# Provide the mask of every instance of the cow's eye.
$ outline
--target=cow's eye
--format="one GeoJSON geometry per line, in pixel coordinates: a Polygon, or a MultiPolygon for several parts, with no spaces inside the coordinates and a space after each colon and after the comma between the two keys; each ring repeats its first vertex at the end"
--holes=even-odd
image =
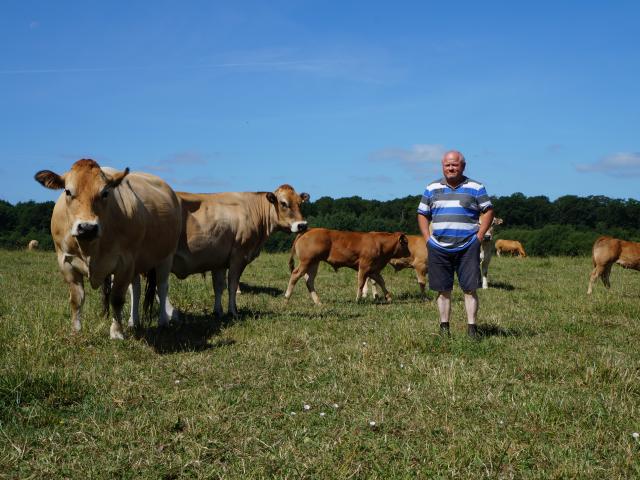
{"type": "Polygon", "coordinates": [[[282,201],[281,200],[280,204],[283,208],[287,208],[288,206],[286,202],[282,201]]]}
{"type": "Polygon", "coordinates": [[[65,189],[65,193],[67,197],[71,197],[72,195],[70,190],[69,189],[65,189]]]}
{"type": "Polygon", "coordinates": [[[109,194],[109,190],[107,189],[106,189],[101,192],[101,197],[102,199],[106,199],[107,198],[109,194]]]}

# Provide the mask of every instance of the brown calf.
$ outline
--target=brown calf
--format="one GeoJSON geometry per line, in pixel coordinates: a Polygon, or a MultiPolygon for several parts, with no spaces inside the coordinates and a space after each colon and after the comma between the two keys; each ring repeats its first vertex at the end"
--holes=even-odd
{"type": "Polygon", "coordinates": [[[365,282],[367,278],[372,278],[379,284],[383,291],[387,300],[391,301],[391,296],[386,289],[384,281],[380,273],[390,259],[406,257],[410,255],[407,236],[403,233],[365,232],[355,232],[331,230],[322,228],[316,228],[297,236],[292,247],[289,263],[291,274],[285,298],[290,298],[294,287],[299,278],[304,275],[306,279],[306,285],[315,304],[320,304],[319,298],[315,290],[314,283],[320,260],[328,263],[336,270],[341,267],[348,267],[358,271],[358,285],[356,301],[360,300],[365,282]],[[299,261],[298,267],[294,269],[294,255],[298,255],[299,261]]]}
{"type": "Polygon", "coordinates": [[[511,253],[512,255],[517,254],[521,257],[526,257],[525,251],[522,245],[519,241],[511,240],[501,240],[503,239],[495,241],[496,252],[500,257],[502,253],[511,253]]]}
{"type": "Polygon", "coordinates": [[[612,266],[615,262],[625,268],[640,270],[640,243],[627,241],[622,240],[606,236],[601,236],[594,243],[592,253],[592,257],[594,268],[591,274],[587,293],[591,295],[594,282],[599,276],[606,288],[610,288],[609,278],[612,266]]]}

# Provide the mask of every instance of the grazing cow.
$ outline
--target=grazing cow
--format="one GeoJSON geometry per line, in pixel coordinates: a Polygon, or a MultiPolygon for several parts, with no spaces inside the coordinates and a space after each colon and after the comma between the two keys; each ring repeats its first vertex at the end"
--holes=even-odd
{"type": "Polygon", "coordinates": [[[372,278],[379,284],[385,295],[387,302],[391,300],[380,272],[392,258],[408,257],[410,254],[407,237],[404,233],[368,232],[355,232],[331,230],[322,228],[316,228],[296,237],[292,246],[289,264],[291,274],[285,298],[289,299],[296,283],[301,276],[305,275],[307,287],[315,304],[320,305],[320,300],[315,290],[314,283],[320,260],[328,263],[336,270],[341,267],[348,267],[358,271],[358,285],[356,301],[360,300],[365,282],[367,278],[372,278]],[[294,269],[294,255],[299,257],[299,266],[294,269]]]}
{"type": "Polygon", "coordinates": [[[494,216],[490,229],[486,232],[481,244],[480,255],[481,265],[482,287],[483,289],[487,289],[489,284],[488,279],[488,269],[493,253],[494,243],[493,238],[493,230],[494,226],[503,224],[503,219],[494,216]]]}
{"type": "MultiPolygon", "coordinates": [[[[228,270],[228,289],[229,293],[228,312],[235,317],[237,313],[236,298],[240,277],[247,265],[256,258],[267,239],[276,230],[298,233],[306,230],[307,224],[300,211],[301,204],[309,199],[308,193],[297,193],[291,185],[283,184],[273,192],[232,192],[209,194],[177,193],[181,201],[183,212],[183,220],[179,243],[173,261],[172,272],[181,280],[192,274],[212,272],[214,292],[214,311],[217,316],[222,316],[222,294],[226,285],[225,274],[228,270]]],[[[132,307],[139,303],[133,290],[132,307]]],[[[173,312],[173,307],[168,302],[167,309],[173,312]]]]}
{"type": "MultiPolygon", "coordinates": [[[[425,240],[422,235],[407,235],[408,247],[410,255],[402,258],[392,258],[389,262],[396,272],[407,268],[411,268],[415,269],[418,284],[422,295],[426,297],[426,277],[428,266],[428,252],[425,240]]],[[[367,297],[369,281],[371,284],[373,297],[376,298],[377,294],[375,280],[369,278],[363,289],[363,297],[367,297]]]]}
{"type": "Polygon", "coordinates": [[[594,243],[592,251],[592,259],[594,268],[591,274],[587,293],[591,295],[594,282],[600,277],[606,288],[610,288],[610,283],[609,278],[611,270],[613,264],[616,263],[625,268],[640,270],[640,243],[622,240],[606,236],[600,236],[594,243]]]}
{"type": "MultiPolygon", "coordinates": [[[[149,174],[102,168],[94,160],[83,159],[74,163],[71,170],[62,175],[46,170],[36,173],[35,179],[49,189],[65,189],[56,202],[51,219],[51,230],[57,254],[59,267],[69,287],[73,330],[81,330],[81,310],[85,297],[83,276],[87,276],[93,289],[106,285],[110,289],[109,298],[114,314],[109,336],[114,339],[123,339],[121,320],[126,289],[141,273],[154,271],[162,307],[167,294],[169,274],[179,237],[182,214],[179,200],[171,188],[159,178],[149,174]]],[[[168,319],[166,310],[161,308],[159,324],[164,326],[168,319]]]]}
{"type": "Polygon", "coordinates": [[[495,242],[495,246],[497,255],[499,256],[503,253],[517,254],[521,257],[526,257],[525,251],[522,245],[519,241],[510,240],[506,240],[500,239],[495,242]]]}
{"type": "Polygon", "coordinates": [[[28,246],[28,250],[30,251],[37,250],[39,247],[39,243],[36,239],[29,241],[28,246]]]}

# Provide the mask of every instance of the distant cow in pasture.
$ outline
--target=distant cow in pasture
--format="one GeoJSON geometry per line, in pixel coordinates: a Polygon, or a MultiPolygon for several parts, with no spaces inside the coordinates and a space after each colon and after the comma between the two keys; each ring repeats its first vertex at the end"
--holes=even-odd
{"type": "Polygon", "coordinates": [[[495,242],[495,246],[497,255],[500,256],[504,253],[509,253],[513,255],[517,254],[521,257],[526,257],[525,251],[522,245],[519,241],[511,240],[506,240],[500,239],[495,242]]]}
{"type": "MultiPolygon", "coordinates": [[[[214,311],[217,316],[223,316],[222,294],[228,282],[228,313],[237,317],[236,296],[241,275],[248,264],[258,256],[263,245],[274,231],[298,233],[306,230],[307,224],[301,213],[301,204],[309,200],[307,192],[298,194],[292,186],[284,184],[272,192],[230,192],[210,194],[200,194],[177,192],[182,205],[183,214],[180,238],[171,271],[181,280],[193,274],[212,272],[214,292],[214,311]]],[[[132,318],[138,313],[133,311],[137,304],[140,290],[138,286],[132,297],[132,318]]],[[[173,311],[173,306],[168,302],[167,310],[173,311]]]]}
{"type": "Polygon", "coordinates": [[[610,288],[610,283],[609,279],[612,266],[615,263],[625,268],[640,270],[640,243],[622,240],[607,236],[600,236],[594,243],[592,251],[592,259],[594,268],[591,274],[587,293],[591,295],[594,282],[600,277],[606,288],[610,288]]]}
{"type": "Polygon", "coordinates": [[[314,283],[320,260],[328,263],[336,270],[341,267],[348,267],[358,271],[358,284],[356,302],[362,297],[363,289],[367,278],[371,278],[379,284],[387,301],[391,301],[391,296],[386,287],[380,272],[392,258],[401,258],[410,256],[407,237],[404,233],[368,232],[356,232],[332,230],[321,228],[316,228],[297,236],[292,246],[289,264],[291,274],[285,297],[288,301],[296,283],[300,277],[305,276],[307,287],[315,304],[321,304],[315,289],[314,283]],[[294,269],[294,256],[298,256],[299,262],[298,267],[294,269]]]}
{"type": "Polygon", "coordinates": [[[37,250],[39,247],[39,243],[37,240],[33,239],[34,240],[29,241],[28,246],[28,250],[31,251],[37,250]]]}
{"type": "Polygon", "coordinates": [[[488,278],[488,270],[493,254],[494,245],[493,236],[493,231],[494,227],[503,224],[503,219],[496,217],[494,217],[491,225],[485,234],[481,243],[480,256],[481,264],[482,288],[487,289],[489,285],[488,278]]]}
{"type": "MultiPolygon", "coordinates": [[[[408,247],[410,255],[402,258],[391,258],[389,263],[394,269],[397,272],[407,268],[412,268],[415,270],[418,284],[422,295],[426,297],[426,276],[428,267],[427,263],[428,257],[428,252],[425,240],[422,235],[407,235],[408,247]]],[[[377,298],[377,293],[375,281],[369,278],[364,287],[363,292],[363,297],[367,297],[369,282],[371,285],[372,293],[374,298],[377,298]]]]}
{"type": "Polygon", "coordinates": [[[56,202],[51,219],[51,231],[55,246],[60,270],[69,287],[73,330],[81,330],[81,311],[85,296],[83,276],[88,276],[91,288],[108,287],[108,300],[113,308],[114,316],[110,330],[111,339],[122,339],[122,309],[127,288],[141,273],[154,272],[150,277],[156,279],[161,308],[159,324],[164,325],[168,320],[165,304],[168,288],[168,279],[179,237],[182,214],[179,200],[175,193],[162,179],[150,174],[102,168],[94,160],[83,159],[74,163],[69,171],[61,175],[45,169],[36,173],[35,179],[47,188],[64,190],[56,202]]]}

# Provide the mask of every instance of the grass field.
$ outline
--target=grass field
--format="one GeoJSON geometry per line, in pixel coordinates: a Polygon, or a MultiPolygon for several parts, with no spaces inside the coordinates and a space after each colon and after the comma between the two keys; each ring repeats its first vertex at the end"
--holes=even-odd
{"type": "Polygon", "coordinates": [[[0,478],[411,478],[631,478],[640,476],[640,440],[631,435],[640,431],[640,274],[613,267],[611,292],[598,284],[591,299],[586,296],[590,258],[494,258],[491,271],[494,288],[481,292],[480,322],[484,338],[476,343],[467,339],[460,290],[455,291],[451,339],[439,338],[435,303],[421,301],[412,271],[384,272],[395,301],[391,304],[355,303],[355,272],[321,267],[315,284],[324,306],[314,307],[302,281],[287,306],[282,297],[288,279],[287,254],[263,254],[244,272],[240,320],[213,320],[211,280],[194,276],[182,282],[172,279],[171,298],[189,316],[183,324],[160,332],[154,323],[122,342],[109,340],[109,321],[101,317],[98,291],[88,291],[82,334],[72,335],[66,288],[57,269],[53,253],[0,252],[0,478]]]}

